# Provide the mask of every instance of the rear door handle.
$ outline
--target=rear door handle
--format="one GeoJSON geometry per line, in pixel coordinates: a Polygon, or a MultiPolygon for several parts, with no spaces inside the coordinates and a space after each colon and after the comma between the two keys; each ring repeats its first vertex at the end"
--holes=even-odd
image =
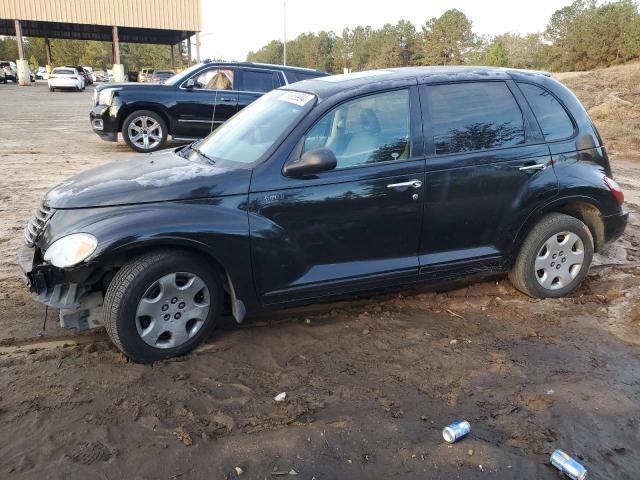
{"type": "Polygon", "coordinates": [[[410,187],[416,189],[420,188],[422,186],[422,182],[419,180],[410,180],[410,181],[392,184],[387,184],[387,188],[393,189],[400,188],[406,188],[410,187]]]}
{"type": "Polygon", "coordinates": [[[522,166],[518,168],[521,171],[527,171],[544,170],[547,168],[547,164],[543,164],[535,163],[536,164],[522,166]]]}

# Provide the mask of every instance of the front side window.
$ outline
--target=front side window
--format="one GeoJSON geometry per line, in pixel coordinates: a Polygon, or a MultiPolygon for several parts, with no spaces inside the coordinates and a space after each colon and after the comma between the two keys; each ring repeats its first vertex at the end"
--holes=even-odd
{"type": "Polygon", "coordinates": [[[427,88],[436,150],[436,154],[444,154],[500,148],[523,144],[525,140],[524,121],[519,106],[505,82],[475,82],[471,83],[432,85],[427,88]]]}
{"type": "Polygon", "coordinates": [[[197,76],[194,88],[200,89],[221,90],[234,90],[234,72],[230,69],[211,69],[203,72],[197,76]]]}
{"type": "Polygon", "coordinates": [[[235,164],[251,164],[258,161],[287,134],[304,115],[308,113],[315,103],[316,97],[312,94],[301,92],[281,90],[273,90],[243,109],[208,136],[198,145],[198,149],[218,165],[231,167],[235,164]]]}
{"type": "Polygon", "coordinates": [[[532,109],[537,119],[546,141],[551,141],[565,139],[572,136],[574,131],[574,126],[569,116],[564,108],[552,94],[546,90],[538,86],[526,83],[517,83],[532,109]]]}
{"type": "Polygon", "coordinates": [[[397,90],[363,97],[344,103],[326,114],[309,132],[305,138],[304,151],[320,148],[327,148],[333,151],[337,159],[337,169],[367,164],[406,159],[410,156],[410,133],[409,121],[410,117],[409,94],[408,90],[397,90]]]}

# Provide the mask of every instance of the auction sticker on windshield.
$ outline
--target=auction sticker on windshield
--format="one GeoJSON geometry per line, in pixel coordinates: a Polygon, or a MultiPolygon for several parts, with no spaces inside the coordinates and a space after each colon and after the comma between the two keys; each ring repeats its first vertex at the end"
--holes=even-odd
{"type": "Polygon", "coordinates": [[[315,97],[311,94],[300,92],[295,92],[291,91],[286,93],[278,98],[280,100],[295,104],[299,106],[303,106],[307,104],[311,100],[315,97]]]}

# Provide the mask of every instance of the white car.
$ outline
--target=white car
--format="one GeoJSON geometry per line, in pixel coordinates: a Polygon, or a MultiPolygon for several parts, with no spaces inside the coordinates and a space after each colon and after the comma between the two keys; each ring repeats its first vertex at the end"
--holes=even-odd
{"type": "Polygon", "coordinates": [[[49,76],[48,83],[49,89],[52,93],[56,89],[73,89],[77,91],[82,91],[85,87],[85,82],[83,77],[75,68],[67,67],[54,68],[49,76]]]}

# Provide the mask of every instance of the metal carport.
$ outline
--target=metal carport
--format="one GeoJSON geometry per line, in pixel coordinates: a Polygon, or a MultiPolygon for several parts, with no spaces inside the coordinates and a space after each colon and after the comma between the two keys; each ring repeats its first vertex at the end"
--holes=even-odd
{"type": "MultiPolygon", "coordinates": [[[[49,38],[108,41],[113,42],[114,76],[116,81],[124,81],[124,68],[120,61],[119,42],[173,45],[177,44],[196,34],[196,59],[200,61],[199,46],[199,33],[201,29],[201,7],[200,0],[1,0],[0,5],[0,35],[17,36],[19,59],[17,60],[20,85],[29,84],[28,62],[24,57],[24,48],[23,37],[44,37],[47,45],[47,61],[51,64],[49,38]]],[[[189,41],[189,59],[191,57],[189,41]]]]}

